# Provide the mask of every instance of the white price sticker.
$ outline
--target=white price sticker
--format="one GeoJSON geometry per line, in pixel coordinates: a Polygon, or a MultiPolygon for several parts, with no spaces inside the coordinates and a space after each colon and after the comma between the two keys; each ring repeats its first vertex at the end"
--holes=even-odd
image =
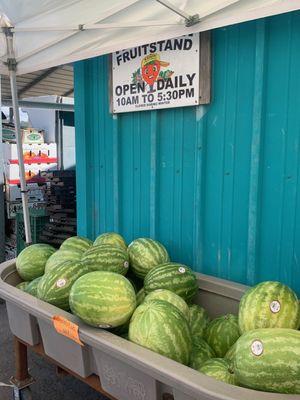
{"type": "Polygon", "coordinates": [[[126,261],[124,263],[124,268],[128,268],[129,267],[129,263],[130,262],[126,261]]]}
{"type": "Polygon", "coordinates": [[[67,282],[67,280],[63,278],[59,279],[56,283],[56,286],[59,288],[61,288],[65,286],[67,282]]]}
{"type": "Polygon", "coordinates": [[[105,329],[111,328],[111,325],[107,324],[101,324],[97,326],[100,328],[105,329]]]}
{"type": "Polygon", "coordinates": [[[255,340],[251,345],[251,349],[252,353],[256,356],[260,356],[263,352],[264,348],[263,350],[263,345],[261,341],[257,340],[255,340]]]}
{"type": "Polygon", "coordinates": [[[183,267],[181,267],[177,270],[181,273],[185,273],[186,269],[183,267]]]}
{"type": "Polygon", "coordinates": [[[280,311],[281,307],[281,305],[279,301],[275,300],[271,302],[270,305],[270,309],[272,313],[278,313],[280,311]]]}

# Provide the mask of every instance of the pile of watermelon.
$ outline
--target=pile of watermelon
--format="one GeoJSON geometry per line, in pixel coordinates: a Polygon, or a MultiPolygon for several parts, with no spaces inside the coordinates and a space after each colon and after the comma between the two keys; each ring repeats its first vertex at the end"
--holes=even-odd
{"type": "Polygon", "coordinates": [[[136,239],[128,247],[121,235],[114,233],[103,233],[94,241],[78,236],[67,239],[58,250],[46,244],[35,244],[24,249],[17,258],[16,267],[22,280],[18,288],[40,299],[72,313],[89,325],[111,330],[111,332],[216,379],[230,384],[263,391],[294,394],[300,394],[300,305],[296,294],[287,286],[279,282],[263,282],[249,289],[243,296],[240,302],[238,315],[228,314],[211,319],[205,309],[195,303],[198,287],[196,275],[188,266],[171,261],[166,248],[156,240],[145,238],[136,239]]]}

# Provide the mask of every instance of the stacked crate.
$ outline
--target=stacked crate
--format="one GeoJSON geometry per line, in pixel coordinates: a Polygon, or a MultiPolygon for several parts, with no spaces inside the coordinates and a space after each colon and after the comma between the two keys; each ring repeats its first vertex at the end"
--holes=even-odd
{"type": "Polygon", "coordinates": [[[69,170],[64,171],[51,171],[42,173],[42,176],[48,180],[49,184],[46,194],[47,200],[47,209],[50,216],[50,220],[45,226],[41,234],[40,238],[43,242],[48,243],[58,248],[62,242],[69,237],[75,236],[77,231],[76,222],[76,184],[75,171],[69,170]]]}
{"type": "MultiPolygon", "coordinates": [[[[57,169],[57,149],[55,143],[45,143],[39,144],[36,143],[32,144],[23,144],[23,151],[25,171],[25,175],[27,184],[29,207],[37,209],[46,209],[46,201],[45,196],[47,188],[47,180],[42,175],[43,172],[55,169],[57,169]]],[[[19,171],[19,166],[16,143],[4,143],[3,147],[4,151],[5,186],[5,191],[7,214],[8,219],[16,217],[17,212],[22,211],[20,182],[19,171]]]]}

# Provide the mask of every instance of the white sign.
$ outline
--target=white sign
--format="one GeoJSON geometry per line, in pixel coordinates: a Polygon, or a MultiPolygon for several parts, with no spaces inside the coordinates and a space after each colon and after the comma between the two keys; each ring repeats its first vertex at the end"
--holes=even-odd
{"type": "Polygon", "coordinates": [[[188,106],[199,104],[199,34],[192,34],[182,37],[168,40],[160,41],[130,49],[128,49],[113,53],[112,62],[112,81],[113,113],[147,110],[152,109],[188,106]]]}

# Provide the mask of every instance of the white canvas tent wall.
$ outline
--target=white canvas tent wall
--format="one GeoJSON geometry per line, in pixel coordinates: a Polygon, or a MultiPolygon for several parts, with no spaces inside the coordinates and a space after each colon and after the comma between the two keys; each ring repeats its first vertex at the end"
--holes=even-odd
{"type": "MultiPolygon", "coordinates": [[[[0,0],[0,62],[0,74],[10,74],[15,112],[17,116],[16,74],[23,74],[111,52],[152,42],[259,18],[300,9],[300,0],[158,0],[5,0],[0,0]]],[[[27,243],[30,242],[30,234],[27,205],[26,186],[24,188],[23,201],[27,243]]],[[[18,132],[19,159],[21,175],[23,176],[21,140],[18,132]]],[[[21,182],[25,185],[25,178],[21,176],[21,182]]],[[[18,122],[15,128],[19,131],[18,122]]]]}

